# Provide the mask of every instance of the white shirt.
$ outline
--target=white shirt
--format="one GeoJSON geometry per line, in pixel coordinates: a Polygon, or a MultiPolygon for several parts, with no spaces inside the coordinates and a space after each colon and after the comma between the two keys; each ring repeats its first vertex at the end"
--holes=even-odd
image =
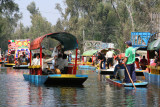
{"type": "Polygon", "coordinates": [[[40,59],[35,58],[32,60],[32,64],[30,65],[40,65],[40,59]]]}
{"type": "Polygon", "coordinates": [[[53,51],[51,56],[53,57],[58,56],[58,49],[55,47],[53,51]]]}
{"type": "Polygon", "coordinates": [[[113,58],[113,51],[108,51],[106,54],[106,59],[109,58],[113,58]]]}
{"type": "Polygon", "coordinates": [[[48,66],[47,62],[49,62],[55,58],[53,57],[54,58],[44,59],[42,57],[42,71],[47,68],[48,68],[48,66]]]}

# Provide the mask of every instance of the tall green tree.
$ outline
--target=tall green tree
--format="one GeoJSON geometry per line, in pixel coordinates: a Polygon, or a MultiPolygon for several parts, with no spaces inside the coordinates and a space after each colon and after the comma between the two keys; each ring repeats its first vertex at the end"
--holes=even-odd
{"type": "Polygon", "coordinates": [[[7,42],[8,44],[8,39],[9,39],[13,38],[11,36],[14,32],[17,25],[18,20],[21,18],[21,14],[19,13],[19,9],[17,4],[12,0],[1,0],[0,3],[0,37],[1,43],[0,41],[0,46],[4,52],[5,49],[6,51],[8,46],[7,42]]]}

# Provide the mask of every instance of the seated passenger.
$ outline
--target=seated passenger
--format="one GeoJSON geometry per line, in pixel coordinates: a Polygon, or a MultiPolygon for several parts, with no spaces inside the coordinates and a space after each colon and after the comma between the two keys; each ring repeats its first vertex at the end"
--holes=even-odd
{"type": "Polygon", "coordinates": [[[32,65],[40,65],[40,54],[34,54],[32,62],[31,66],[32,65]]]}
{"type": "Polygon", "coordinates": [[[51,71],[48,71],[48,66],[47,62],[53,61],[52,60],[56,57],[54,57],[47,59],[46,60],[46,56],[43,52],[42,55],[42,73],[45,74],[49,74],[47,73],[51,71]]]}
{"type": "Polygon", "coordinates": [[[144,58],[140,60],[140,64],[143,71],[144,70],[148,67],[146,66],[148,63],[147,58],[146,60],[144,55],[143,57],[144,58]]]}
{"type": "Polygon", "coordinates": [[[62,55],[63,54],[58,54],[58,57],[55,62],[55,67],[56,65],[58,69],[63,70],[64,67],[62,63],[63,62],[62,55]]]}
{"type": "Polygon", "coordinates": [[[139,59],[137,57],[135,60],[135,69],[140,69],[139,59]]]}
{"type": "Polygon", "coordinates": [[[116,79],[117,75],[119,79],[120,78],[123,83],[123,80],[125,76],[124,71],[125,73],[125,66],[123,65],[123,61],[121,59],[117,62],[119,63],[115,66],[114,71],[114,76],[116,79]],[[117,74],[118,72],[118,75],[117,74]]]}
{"type": "Polygon", "coordinates": [[[68,68],[68,64],[67,55],[65,53],[63,56],[63,60],[61,64],[62,64],[63,68],[62,70],[62,74],[67,74],[68,68]]]}

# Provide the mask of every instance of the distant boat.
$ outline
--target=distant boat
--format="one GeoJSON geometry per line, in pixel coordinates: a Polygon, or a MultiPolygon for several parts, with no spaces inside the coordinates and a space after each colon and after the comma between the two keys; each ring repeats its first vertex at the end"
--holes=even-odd
{"type": "Polygon", "coordinates": [[[4,63],[4,66],[7,67],[12,67],[16,64],[14,63],[4,63]]]}
{"type": "Polygon", "coordinates": [[[28,65],[14,65],[13,68],[16,69],[28,69],[28,65]]]}

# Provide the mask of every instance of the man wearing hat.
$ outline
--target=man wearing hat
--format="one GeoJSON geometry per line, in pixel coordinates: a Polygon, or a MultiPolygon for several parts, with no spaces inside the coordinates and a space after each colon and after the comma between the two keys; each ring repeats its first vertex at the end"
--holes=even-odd
{"type": "MultiPolygon", "coordinates": [[[[135,56],[136,52],[134,48],[132,46],[132,42],[130,41],[126,41],[125,43],[127,47],[126,51],[125,52],[125,56],[124,63],[126,67],[126,70],[127,68],[129,73],[131,77],[131,79],[134,81],[132,82],[136,82],[135,66],[134,61],[135,63],[135,56]]],[[[125,81],[126,83],[130,83],[130,80],[128,75],[126,71],[125,74],[125,81]]]]}
{"type": "MultiPolygon", "coordinates": [[[[117,76],[120,77],[123,76],[121,75],[122,73],[119,72],[123,70],[123,75],[124,76],[125,67],[121,58],[120,60],[119,58],[118,63],[115,67],[114,70],[114,75],[115,79],[117,76]],[[118,72],[118,75],[117,74],[118,72]]],[[[123,83],[123,80],[122,81],[123,83]]]]}

